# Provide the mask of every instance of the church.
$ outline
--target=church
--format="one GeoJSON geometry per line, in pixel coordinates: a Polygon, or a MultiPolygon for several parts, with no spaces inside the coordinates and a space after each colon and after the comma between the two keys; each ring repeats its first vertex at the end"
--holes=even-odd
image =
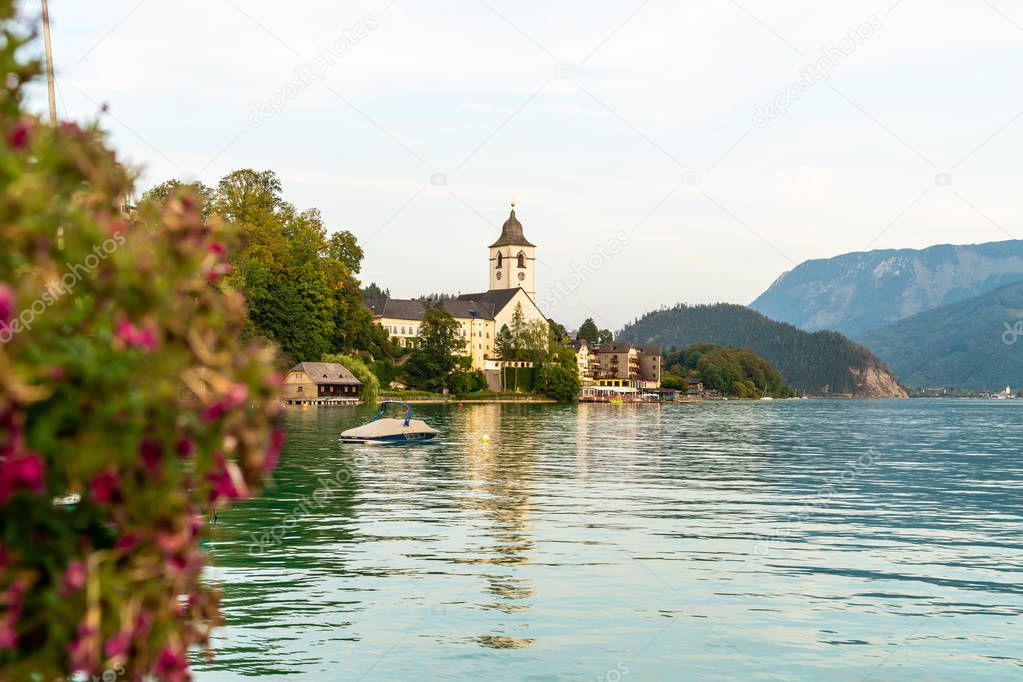
{"type": "MultiPolygon", "coordinates": [[[[465,354],[471,358],[473,369],[483,370],[492,368],[496,355],[495,349],[497,332],[505,325],[511,326],[511,321],[516,309],[520,307],[525,320],[547,320],[536,304],[536,246],[525,238],[523,227],[516,216],[514,202],[509,217],[503,225],[500,236],[489,248],[488,268],[489,290],[479,293],[461,294],[456,298],[439,301],[436,305],[448,311],[460,325],[459,336],[465,340],[465,354]]],[[[384,327],[397,344],[407,347],[415,345],[428,304],[418,300],[388,298],[365,301],[374,316],[374,321],[384,327]]]]}

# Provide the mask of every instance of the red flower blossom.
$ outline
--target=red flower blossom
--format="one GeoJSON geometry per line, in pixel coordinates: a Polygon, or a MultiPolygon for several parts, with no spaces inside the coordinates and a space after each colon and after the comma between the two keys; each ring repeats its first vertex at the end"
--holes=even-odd
{"type": "Polygon", "coordinates": [[[73,672],[83,672],[88,673],[94,671],[97,666],[98,652],[90,641],[95,635],[94,629],[83,622],[78,625],[76,637],[68,646],[68,651],[70,662],[70,667],[73,672]]]}
{"type": "Polygon", "coordinates": [[[189,456],[194,453],[196,448],[194,441],[188,438],[182,438],[177,443],[175,449],[178,456],[183,458],[189,456]]]}
{"type": "Polygon", "coordinates": [[[163,450],[157,443],[148,438],[143,440],[140,444],[139,452],[145,466],[152,473],[158,472],[163,455],[163,450]]]}
{"type": "Polygon", "coordinates": [[[21,150],[27,148],[31,132],[31,125],[25,121],[19,121],[12,129],[8,137],[8,141],[11,148],[21,150]]]}
{"type": "Polygon", "coordinates": [[[214,254],[221,257],[227,254],[227,249],[223,242],[215,241],[209,245],[209,251],[214,254]]]}
{"type": "Polygon", "coordinates": [[[244,496],[237,486],[231,474],[231,466],[226,460],[223,454],[219,451],[214,454],[214,465],[208,477],[211,486],[210,493],[210,501],[215,502],[221,499],[238,499],[244,496]]]}
{"type": "Polygon", "coordinates": [[[188,666],[187,660],[183,653],[174,651],[171,647],[165,647],[157,660],[154,672],[158,678],[167,680],[167,682],[184,682],[189,679],[188,666]]]}
{"type": "Polygon", "coordinates": [[[17,455],[10,456],[0,464],[0,505],[6,504],[11,495],[23,489],[26,489],[36,494],[41,494],[44,488],[43,481],[44,465],[42,459],[37,453],[27,451],[17,455]]]}
{"type": "Polygon", "coordinates": [[[229,263],[221,262],[211,268],[207,273],[206,279],[209,283],[214,284],[228,274],[233,271],[233,266],[229,263]]]}
{"type": "Polygon", "coordinates": [[[109,504],[113,502],[118,492],[119,486],[119,478],[116,470],[109,468],[93,476],[90,482],[90,489],[94,500],[102,504],[109,504]]]}
{"type": "Polygon", "coordinates": [[[130,631],[122,630],[107,640],[104,646],[104,652],[107,658],[116,658],[126,654],[131,643],[131,635],[130,631]]]}
{"type": "Polygon", "coordinates": [[[218,400],[206,408],[202,413],[201,417],[203,421],[210,422],[216,421],[218,419],[227,411],[228,407],[226,401],[222,400],[218,400]]]}
{"type": "Polygon", "coordinates": [[[85,564],[79,560],[70,562],[62,578],[61,595],[65,597],[84,588],[87,576],[85,564]]]}
{"type": "Polygon", "coordinates": [[[272,431],[270,441],[265,459],[263,465],[264,472],[268,473],[274,471],[278,463],[281,450],[283,446],[285,438],[284,429],[280,426],[276,426],[272,431]]]}
{"type": "Polygon", "coordinates": [[[129,551],[135,547],[139,542],[139,536],[134,533],[126,533],[119,537],[116,543],[115,548],[120,551],[129,551]]]}
{"type": "Polygon", "coordinates": [[[0,324],[6,326],[11,322],[14,313],[16,302],[14,293],[10,286],[5,283],[0,282],[0,324]]]}

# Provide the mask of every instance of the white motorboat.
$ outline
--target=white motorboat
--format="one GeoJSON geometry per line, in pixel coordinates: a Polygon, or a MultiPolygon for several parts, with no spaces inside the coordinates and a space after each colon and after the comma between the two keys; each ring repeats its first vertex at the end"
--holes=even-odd
{"type": "Polygon", "coordinates": [[[419,419],[412,419],[413,413],[412,407],[405,403],[397,401],[383,401],[380,409],[369,423],[342,432],[339,439],[342,442],[354,443],[394,445],[431,440],[440,433],[419,419]],[[406,414],[404,418],[387,418],[383,416],[389,405],[400,405],[406,409],[406,414]]]}

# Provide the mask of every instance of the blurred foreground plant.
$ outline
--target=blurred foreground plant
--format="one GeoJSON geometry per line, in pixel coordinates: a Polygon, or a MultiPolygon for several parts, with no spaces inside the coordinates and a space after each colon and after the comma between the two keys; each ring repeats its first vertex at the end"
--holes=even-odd
{"type": "Polygon", "coordinates": [[[0,96],[0,563],[0,679],[44,681],[123,668],[127,679],[187,680],[189,647],[208,645],[209,631],[219,621],[217,593],[199,580],[205,556],[199,547],[206,520],[217,506],[250,495],[276,462],[283,436],[279,427],[278,378],[272,371],[272,349],[238,345],[247,318],[242,295],[222,286],[235,236],[231,228],[214,220],[204,223],[197,199],[181,195],[128,219],[120,208],[133,183],[95,126],[84,129],[70,122],[51,129],[23,112],[23,86],[37,75],[37,64],[19,59],[30,37],[16,21],[12,0],[0,0],[0,72],[6,76],[0,96]]]}

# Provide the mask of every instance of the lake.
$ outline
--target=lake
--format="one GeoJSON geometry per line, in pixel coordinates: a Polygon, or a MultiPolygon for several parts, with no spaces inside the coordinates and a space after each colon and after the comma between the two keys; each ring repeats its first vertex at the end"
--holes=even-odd
{"type": "Polygon", "coordinates": [[[330,680],[595,680],[605,682],[689,679],[816,680],[983,680],[1023,678],[1023,401],[911,400],[894,401],[778,400],[655,405],[430,405],[415,411],[443,433],[437,443],[387,448],[336,443],[338,433],[371,417],[371,408],[288,409],[289,440],[274,482],[262,497],[222,513],[210,543],[208,579],[222,587],[227,625],[216,632],[214,662],[196,664],[199,682],[251,679],[330,680]]]}

